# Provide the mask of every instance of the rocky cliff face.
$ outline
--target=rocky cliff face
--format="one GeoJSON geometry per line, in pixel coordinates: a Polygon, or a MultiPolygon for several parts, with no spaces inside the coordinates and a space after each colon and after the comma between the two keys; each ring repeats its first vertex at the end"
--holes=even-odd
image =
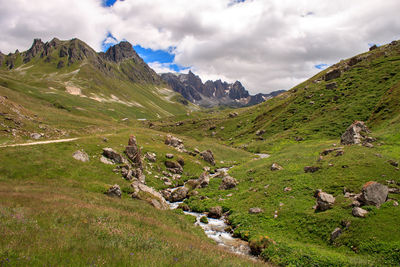
{"type": "Polygon", "coordinates": [[[181,74],[167,73],[161,74],[161,78],[166,82],[177,92],[181,93],[183,97],[193,103],[206,107],[211,107],[219,105],[224,105],[236,107],[255,105],[265,101],[267,99],[284,92],[284,90],[277,91],[270,94],[259,94],[252,96],[243,86],[238,80],[232,84],[219,80],[213,81],[206,81],[204,84],[199,77],[190,71],[188,74],[181,74]]]}

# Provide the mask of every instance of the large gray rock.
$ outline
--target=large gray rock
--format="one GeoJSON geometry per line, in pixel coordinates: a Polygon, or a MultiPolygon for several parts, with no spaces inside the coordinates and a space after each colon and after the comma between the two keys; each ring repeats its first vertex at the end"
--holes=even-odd
{"type": "Polygon", "coordinates": [[[29,135],[31,136],[30,137],[33,139],[37,140],[41,138],[43,136],[41,134],[37,133],[33,133],[29,135]]]}
{"type": "Polygon", "coordinates": [[[350,125],[342,135],[341,138],[341,144],[345,145],[360,144],[367,136],[366,134],[370,132],[368,128],[363,121],[355,121],[354,123],[350,125]]]}
{"type": "Polygon", "coordinates": [[[149,203],[153,206],[158,209],[165,210],[169,209],[169,208],[168,204],[164,198],[160,193],[138,181],[136,181],[131,184],[131,186],[133,190],[132,197],[135,198],[143,200],[149,203]]]}
{"type": "Polygon", "coordinates": [[[189,191],[189,189],[183,186],[184,187],[180,187],[172,192],[169,198],[170,203],[171,202],[175,202],[182,201],[186,198],[189,191]]]}
{"type": "Polygon", "coordinates": [[[222,214],[223,211],[221,206],[217,206],[215,207],[211,207],[208,214],[208,217],[217,219],[221,218],[222,214]]]}
{"type": "Polygon", "coordinates": [[[211,150],[208,150],[201,152],[200,155],[204,160],[214,166],[215,164],[214,156],[211,150]]]}
{"type": "Polygon", "coordinates": [[[387,186],[381,184],[376,182],[371,181],[366,183],[363,187],[361,195],[359,199],[364,205],[370,205],[379,206],[385,202],[386,202],[388,195],[389,190],[387,186]]]}
{"type": "Polygon", "coordinates": [[[210,178],[208,173],[207,172],[203,172],[199,177],[198,179],[199,187],[203,188],[208,186],[210,181],[210,178]]]}
{"type": "Polygon", "coordinates": [[[73,158],[80,161],[84,162],[88,162],[89,161],[89,157],[87,153],[82,150],[78,150],[73,153],[73,158]]]}
{"type": "Polygon", "coordinates": [[[330,194],[321,191],[317,191],[316,195],[317,201],[317,203],[316,210],[323,211],[330,209],[333,207],[335,201],[335,197],[334,197],[330,194]]]}
{"type": "Polygon", "coordinates": [[[230,176],[225,176],[222,180],[221,184],[219,188],[221,190],[225,190],[235,188],[238,183],[238,181],[232,177],[230,176]]]}
{"type": "Polygon", "coordinates": [[[117,153],[116,151],[111,148],[103,148],[103,156],[107,158],[117,164],[121,164],[126,163],[126,159],[123,158],[121,154],[117,153]]]}
{"type": "Polygon", "coordinates": [[[114,185],[107,190],[107,192],[105,192],[105,194],[111,197],[116,197],[121,198],[122,193],[121,192],[120,186],[116,184],[114,185]]]}
{"type": "Polygon", "coordinates": [[[359,207],[354,207],[352,211],[352,215],[356,217],[361,217],[361,218],[365,217],[365,215],[369,212],[359,207]]]}

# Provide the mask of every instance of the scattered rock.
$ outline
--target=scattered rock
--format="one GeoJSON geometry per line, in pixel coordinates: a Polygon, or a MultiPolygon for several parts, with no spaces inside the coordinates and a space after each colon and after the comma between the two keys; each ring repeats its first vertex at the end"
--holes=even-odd
{"type": "Polygon", "coordinates": [[[300,136],[297,136],[293,139],[296,139],[294,140],[299,142],[304,140],[304,138],[300,136]]]}
{"type": "Polygon", "coordinates": [[[103,155],[100,157],[100,162],[105,163],[103,164],[113,165],[114,163],[113,161],[107,158],[103,155]]]}
{"type": "Polygon", "coordinates": [[[290,187],[285,187],[284,190],[284,192],[288,192],[292,191],[292,188],[290,187]]]}
{"type": "Polygon", "coordinates": [[[156,191],[152,188],[147,186],[142,183],[136,181],[131,184],[133,191],[132,197],[135,198],[143,200],[149,203],[153,206],[158,209],[165,210],[169,209],[169,207],[166,201],[160,193],[156,191]]]}
{"type": "Polygon", "coordinates": [[[378,48],[379,47],[375,44],[373,45],[369,48],[369,51],[372,51],[378,48]]]}
{"type": "Polygon", "coordinates": [[[335,82],[331,82],[333,83],[326,84],[326,89],[331,90],[332,89],[336,89],[337,87],[337,83],[335,82]]]}
{"type": "Polygon", "coordinates": [[[184,142],[180,139],[171,135],[167,135],[165,140],[165,144],[173,147],[180,148],[184,148],[183,143],[184,142]]]}
{"type": "Polygon", "coordinates": [[[41,138],[43,136],[41,134],[37,133],[33,133],[29,135],[31,136],[30,137],[33,139],[37,140],[41,138]]]}
{"type": "Polygon", "coordinates": [[[210,178],[208,173],[207,172],[203,172],[198,179],[198,181],[199,187],[203,188],[208,186],[210,181],[210,178]]]}
{"type": "Polygon", "coordinates": [[[82,150],[77,150],[79,151],[75,151],[72,156],[73,156],[74,159],[84,162],[88,162],[89,161],[89,157],[87,153],[82,150]]]}
{"type": "Polygon", "coordinates": [[[335,157],[341,156],[344,155],[344,151],[342,150],[338,150],[336,154],[335,153],[335,157]]]}
{"type": "Polygon", "coordinates": [[[360,144],[366,137],[367,139],[367,133],[369,133],[370,132],[364,122],[360,121],[355,121],[354,123],[350,125],[342,135],[341,138],[341,144],[345,145],[360,144]]]}
{"type": "Polygon", "coordinates": [[[177,161],[182,167],[185,165],[184,159],[182,158],[178,158],[177,161]]]}
{"type": "Polygon", "coordinates": [[[172,192],[170,197],[169,200],[171,202],[175,202],[182,201],[186,198],[189,191],[189,189],[183,186],[184,187],[180,187],[172,192]]]}
{"type": "Polygon", "coordinates": [[[250,208],[249,211],[250,214],[256,214],[261,213],[264,211],[262,209],[258,207],[253,207],[255,208],[250,208]]]}
{"type": "Polygon", "coordinates": [[[341,76],[341,72],[340,69],[334,69],[326,73],[324,78],[325,80],[326,81],[327,81],[338,78],[341,76]]]}
{"type": "Polygon", "coordinates": [[[232,118],[239,116],[238,115],[238,113],[236,112],[231,112],[233,113],[229,113],[229,117],[232,118]]]}
{"type": "Polygon", "coordinates": [[[369,148],[373,148],[374,146],[374,145],[368,142],[364,142],[361,144],[365,147],[369,148]]]}
{"type": "Polygon", "coordinates": [[[365,215],[369,212],[359,207],[354,207],[352,210],[352,215],[356,217],[363,217],[361,218],[365,217],[365,215]]]}
{"type": "Polygon", "coordinates": [[[399,163],[393,160],[388,160],[388,163],[393,166],[396,167],[400,166],[399,165],[399,163]]]}
{"type": "Polygon", "coordinates": [[[398,201],[393,201],[393,206],[397,206],[395,207],[399,206],[399,205],[398,201]]]}
{"type": "Polygon", "coordinates": [[[388,187],[379,183],[371,181],[366,183],[363,187],[361,195],[359,199],[364,205],[370,205],[379,206],[385,202],[386,202],[388,195],[388,187]]]}
{"type": "Polygon", "coordinates": [[[194,148],[194,151],[196,154],[200,154],[200,152],[198,148],[194,148]]]}
{"type": "Polygon", "coordinates": [[[327,210],[332,208],[335,201],[335,197],[333,197],[333,195],[323,192],[320,189],[316,191],[317,203],[316,210],[323,211],[327,210]]]}
{"type": "Polygon", "coordinates": [[[145,157],[148,161],[152,162],[156,162],[156,154],[151,152],[147,152],[145,155],[145,157]]]}
{"type": "Polygon", "coordinates": [[[175,156],[174,155],[169,153],[167,153],[166,156],[166,158],[171,159],[175,156]]]}
{"type": "Polygon", "coordinates": [[[202,152],[201,151],[200,155],[204,160],[214,166],[215,166],[215,163],[214,156],[211,150],[207,150],[202,152]]]}
{"type": "Polygon", "coordinates": [[[305,167],[304,168],[304,172],[307,173],[313,173],[319,170],[321,168],[317,166],[307,166],[305,167]]]}
{"type": "Polygon", "coordinates": [[[215,130],[216,128],[216,126],[214,125],[210,127],[209,130],[215,130]]]}
{"type": "Polygon", "coordinates": [[[114,185],[107,190],[107,192],[105,192],[105,194],[111,197],[116,197],[121,198],[122,193],[121,192],[120,186],[116,184],[114,185]]]}
{"type": "Polygon", "coordinates": [[[232,177],[230,176],[225,176],[222,180],[222,182],[219,188],[221,190],[225,190],[235,188],[238,183],[238,181],[232,177]]]}
{"type": "Polygon", "coordinates": [[[392,194],[400,194],[400,189],[398,188],[388,188],[388,192],[392,194]]]}
{"type": "Polygon", "coordinates": [[[273,163],[271,167],[270,166],[271,171],[282,170],[283,170],[283,167],[276,163],[273,163]]]}
{"type": "Polygon", "coordinates": [[[340,228],[334,228],[336,229],[332,232],[330,237],[331,241],[333,241],[337,238],[342,234],[342,229],[340,228]]]}
{"type": "Polygon", "coordinates": [[[259,136],[264,134],[265,132],[265,130],[258,130],[257,132],[256,130],[256,135],[259,136]]]}
{"type": "Polygon", "coordinates": [[[126,160],[118,153],[111,148],[103,148],[103,156],[109,159],[113,162],[117,164],[121,164],[126,163],[126,160]]]}
{"type": "Polygon", "coordinates": [[[222,214],[223,211],[221,206],[214,206],[216,207],[211,207],[208,213],[208,217],[217,219],[221,218],[222,214]]]}

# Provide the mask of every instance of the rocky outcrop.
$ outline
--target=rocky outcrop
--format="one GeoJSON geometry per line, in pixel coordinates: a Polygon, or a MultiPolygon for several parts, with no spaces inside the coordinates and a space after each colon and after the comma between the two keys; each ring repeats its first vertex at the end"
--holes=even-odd
{"type": "Polygon", "coordinates": [[[171,135],[167,135],[164,143],[167,145],[171,146],[179,150],[183,150],[184,149],[184,145],[182,140],[178,138],[171,135]]]}
{"type": "Polygon", "coordinates": [[[207,150],[202,152],[201,151],[200,155],[204,160],[214,166],[215,166],[215,161],[214,156],[211,150],[207,150]]]}
{"type": "Polygon", "coordinates": [[[141,151],[137,144],[136,137],[133,135],[131,135],[128,142],[128,147],[127,145],[124,152],[128,158],[136,168],[143,170],[143,162],[141,156],[141,151]]]}
{"type": "Polygon", "coordinates": [[[316,199],[317,197],[317,201],[316,210],[319,211],[325,211],[332,208],[334,204],[335,200],[335,197],[334,197],[330,194],[323,192],[321,191],[323,190],[317,190],[315,194],[316,199]]]}
{"type": "Polygon", "coordinates": [[[362,204],[366,205],[370,205],[379,206],[385,202],[387,201],[389,191],[387,186],[381,184],[373,181],[370,181],[365,184],[362,189],[361,196],[360,195],[359,200],[362,204]]]}
{"type": "Polygon", "coordinates": [[[173,173],[178,174],[182,174],[183,172],[183,168],[179,163],[172,161],[165,161],[165,165],[168,170],[173,173]]]}
{"type": "Polygon", "coordinates": [[[120,43],[110,47],[106,52],[105,54],[105,58],[107,58],[107,59],[115,62],[118,63],[126,59],[130,59],[134,58],[135,59],[139,59],[139,57],[133,48],[132,44],[126,41],[125,41],[120,42],[120,43]]]}
{"type": "Polygon", "coordinates": [[[230,176],[225,176],[222,180],[221,184],[219,188],[221,190],[225,190],[235,188],[238,183],[238,181],[232,177],[230,176]]]}
{"type": "Polygon", "coordinates": [[[89,157],[87,153],[82,150],[78,150],[73,153],[73,158],[80,161],[84,162],[88,162],[89,161],[89,157]]]}
{"type": "Polygon", "coordinates": [[[355,121],[354,123],[350,125],[342,135],[341,138],[341,144],[344,145],[360,144],[367,138],[368,138],[367,134],[371,132],[369,130],[365,123],[361,121],[355,121]]]}
{"type": "Polygon", "coordinates": [[[145,158],[149,161],[154,163],[155,161],[156,163],[156,154],[151,152],[147,152],[145,155],[145,158]]]}
{"type": "Polygon", "coordinates": [[[222,215],[223,211],[221,206],[210,207],[208,214],[208,217],[218,219],[222,217],[222,215]]]}
{"type": "Polygon", "coordinates": [[[152,188],[145,185],[144,184],[137,181],[134,181],[131,185],[131,186],[133,190],[132,197],[135,198],[143,200],[147,202],[156,208],[161,210],[165,210],[169,209],[168,203],[166,201],[163,196],[152,188]]]}
{"type": "Polygon", "coordinates": [[[106,191],[105,194],[111,197],[116,197],[121,198],[122,193],[121,192],[120,186],[116,184],[115,184],[106,191]]]}
{"type": "Polygon", "coordinates": [[[32,58],[39,54],[43,52],[44,44],[41,40],[42,39],[34,39],[33,43],[30,49],[26,51],[24,59],[23,58],[24,63],[25,63],[29,62],[32,58]]]}

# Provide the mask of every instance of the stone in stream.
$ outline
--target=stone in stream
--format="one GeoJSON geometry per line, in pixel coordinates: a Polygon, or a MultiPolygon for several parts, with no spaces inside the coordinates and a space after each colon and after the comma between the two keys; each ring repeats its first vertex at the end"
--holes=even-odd
{"type": "Polygon", "coordinates": [[[88,162],[89,161],[89,157],[87,153],[82,150],[78,150],[73,153],[73,158],[80,161],[84,162],[88,162]]]}
{"type": "Polygon", "coordinates": [[[222,216],[222,213],[223,211],[221,206],[214,206],[216,207],[211,207],[208,213],[208,217],[218,219],[222,216]]]}
{"type": "Polygon", "coordinates": [[[189,189],[184,186],[182,187],[180,187],[172,192],[169,198],[170,203],[171,202],[174,202],[183,201],[187,196],[189,189]]]}

